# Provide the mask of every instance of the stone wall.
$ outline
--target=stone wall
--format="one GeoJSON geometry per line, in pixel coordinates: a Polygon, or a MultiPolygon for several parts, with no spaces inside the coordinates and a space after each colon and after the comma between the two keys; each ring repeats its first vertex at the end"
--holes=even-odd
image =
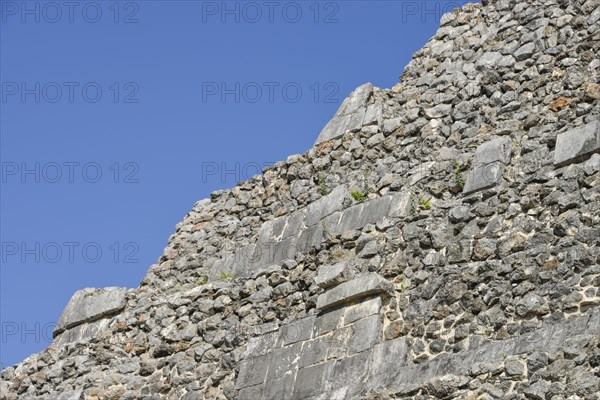
{"type": "Polygon", "coordinates": [[[443,16],[438,33],[417,53],[391,91],[364,84],[347,98],[310,150],[266,169],[264,173],[196,203],[169,239],[163,254],[137,289],[86,289],[75,294],[63,313],[51,347],[0,373],[0,399],[433,399],[599,399],[600,388],[600,6],[596,0],[498,1],[467,5],[443,16]]]}

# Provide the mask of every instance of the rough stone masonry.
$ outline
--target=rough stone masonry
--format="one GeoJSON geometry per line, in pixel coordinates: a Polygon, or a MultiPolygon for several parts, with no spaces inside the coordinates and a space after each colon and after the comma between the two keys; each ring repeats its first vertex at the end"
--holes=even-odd
{"type": "Polygon", "coordinates": [[[413,58],[391,90],[362,85],[349,95],[308,152],[294,155],[233,188],[212,193],[210,198],[197,202],[169,239],[163,254],[136,289],[112,288],[81,290],[74,295],[56,326],[54,342],[45,350],[0,373],[0,399],[104,400],[171,399],[329,400],[334,399],[520,399],[551,400],[600,399],[600,3],[596,0],[488,0],[468,5],[442,16],[439,31],[413,58]]]}

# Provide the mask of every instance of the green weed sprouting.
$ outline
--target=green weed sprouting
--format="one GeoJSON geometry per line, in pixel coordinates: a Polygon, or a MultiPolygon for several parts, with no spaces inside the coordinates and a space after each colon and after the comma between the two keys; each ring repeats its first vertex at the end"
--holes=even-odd
{"type": "Polygon", "coordinates": [[[361,202],[365,200],[367,198],[366,195],[359,191],[353,191],[352,190],[351,195],[355,201],[361,202]]]}
{"type": "Polygon", "coordinates": [[[461,167],[459,162],[455,160],[454,167],[454,174],[456,183],[458,184],[461,189],[463,189],[465,184],[464,180],[461,173],[461,167]]]}

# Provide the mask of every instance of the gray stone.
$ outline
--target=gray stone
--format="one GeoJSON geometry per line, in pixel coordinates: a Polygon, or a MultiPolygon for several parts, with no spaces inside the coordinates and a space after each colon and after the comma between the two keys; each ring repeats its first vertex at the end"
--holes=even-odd
{"type": "Polygon", "coordinates": [[[322,219],[339,210],[342,208],[343,202],[347,192],[347,189],[345,185],[340,185],[333,189],[332,192],[312,203],[307,207],[306,226],[311,226],[319,223],[322,219]]]}
{"type": "MultiPolygon", "coordinates": [[[[371,83],[366,83],[354,90],[344,101],[330,122],[324,128],[319,135],[315,143],[316,144],[336,138],[344,134],[346,131],[360,128],[365,120],[367,108],[367,102],[373,92],[374,88],[371,83]]],[[[371,124],[374,117],[373,115],[376,111],[371,110],[368,119],[371,124]]]]}
{"type": "Polygon", "coordinates": [[[374,346],[372,354],[371,367],[369,373],[369,377],[367,381],[367,387],[369,391],[374,391],[386,387],[390,379],[394,377],[406,363],[406,356],[408,352],[408,345],[406,337],[385,341],[374,346]],[[394,360],[393,363],[389,361],[394,360]]]}
{"type": "Polygon", "coordinates": [[[348,344],[348,354],[359,353],[372,348],[379,342],[382,330],[382,317],[379,315],[370,315],[372,316],[359,320],[352,325],[353,329],[353,333],[348,344]]]}
{"type": "Polygon", "coordinates": [[[487,52],[477,59],[476,65],[481,67],[492,68],[496,67],[496,66],[499,61],[503,57],[501,53],[497,52],[487,52]]]}
{"type": "Polygon", "coordinates": [[[265,381],[271,360],[271,352],[265,355],[244,360],[240,364],[239,373],[236,382],[236,388],[239,389],[260,384],[265,381]]]}
{"type": "Polygon", "coordinates": [[[334,364],[333,360],[328,362],[309,367],[299,369],[296,376],[292,400],[304,400],[327,392],[327,383],[331,381],[334,364]]]}
{"type": "Polygon", "coordinates": [[[575,162],[579,162],[595,152],[600,151],[600,121],[596,120],[583,126],[572,129],[557,136],[555,152],[554,153],[554,164],[557,166],[563,166],[575,162]]]}
{"type": "Polygon", "coordinates": [[[344,313],[344,308],[329,310],[325,313],[316,317],[314,327],[314,337],[322,335],[332,331],[336,329],[340,326],[344,313]]]}
{"type": "Polygon", "coordinates": [[[108,317],[104,319],[96,320],[91,322],[83,323],[66,330],[56,336],[53,343],[59,346],[65,345],[71,343],[79,343],[87,341],[100,336],[103,332],[107,331],[111,321],[108,317]]]}
{"type": "Polygon", "coordinates": [[[522,61],[526,59],[531,57],[535,50],[535,44],[532,42],[525,44],[515,51],[514,55],[517,61],[522,61]]]}
{"type": "Polygon", "coordinates": [[[244,358],[248,358],[255,357],[267,354],[275,348],[277,343],[277,339],[279,336],[279,332],[271,332],[266,334],[252,338],[248,341],[248,345],[244,354],[244,358]]]}
{"type": "Polygon", "coordinates": [[[255,386],[243,388],[237,392],[237,399],[242,400],[253,400],[265,398],[265,384],[261,384],[255,386]]]}
{"type": "Polygon", "coordinates": [[[346,325],[363,318],[379,313],[382,303],[381,297],[378,296],[373,298],[362,301],[356,304],[345,307],[345,310],[343,324],[346,325]]]}
{"type": "Polygon", "coordinates": [[[384,120],[383,127],[384,133],[393,132],[400,127],[402,122],[400,117],[396,117],[398,118],[388,119],[384,120]]]}
{"type": "Polygon", "coordinates": [[[514,147],[510,138],[506,137],[502,137],[482,144],[477,148],[473,163],[473,168],[468,172],[463,192],[464,194],[468,194],[495,186],[499,182],[503,175],[504,171],[504,166],[510,162],[511,157],[514,147]]]}
{"type": "Polygon", "coordinates": [[[299,368],[302,368],[319,363],[325,360],[327,355],[330,344],[331,339],[331,335],[327,336],[323,336],[313,340],[305,342],[303,345],[302,353],[298,364],[299,368]]]}
{"type": "MultiPolygon", "coordinates": [[[[298,236],[301,231],[304,227],[304,224],[306,217],[305,209],[292,214],[287,218],[286,222],[285,227],[281,236],[281,239],[285,239],[298,236]]],[[[277,240],[276,238],[272,238],[271,241],[277,240]]]]}
{"type": "Polygon", "coordinates": [[[107,288],[99,289],[88,288],[77,291],[71,298],[63,312],[53,332],[54,338],[66,330],[76,326],[119,313],[125,306],[126,293],[128,289],[116,287],[111,287],[107,288]]]}
{"type": "Polygon", "coordinates": [[[271,380],[295,373],[299,359],[299,356],[301,352],[302,344],[300,343],[295,343],[295,344],[273,350],[270,354],[271,356],[268,368],[267,380],[271,380]]]}
{"type": "Polygon", "coordinates": [[[367,273],[367,274],[357,277],[350,281],[341,284],[320,295],[317,300],[317,309],[322,310],[362,298],[375,294],[386,294],[391,295],[394,291],[394,285],[389,281],[375,273],[367,273]]]}
{"type": "Polygon", "coordinates": [[[309,317],[297,320],[285,325],[280,328],[280,333],[279,342],[284,346],[293,343],[310,339],[312,336],[314,321],[315,317],[309,317]]]}
{"type": "MultiPolygon", "coordinates": [[[[332,388],[337,389],[346,386],[354,386],[359,385],[362,380],[367,374],[369,370],[372,353],[372,351],[364,351],[364,352],[337,361],[334,366],[333,373],[332,388]]],[[[352,398],[351,396],[346,398],[352,398]]]]}
{"type": "Polygon", "coordinates": [[[322,288],[327,289],[335,286],[346,281],[351,278],[352,274],[350,267],[345,263],[340,263],[333,265],[323,265],[318,268],[318,273],[314,280],[317,285],[322,288]]]}
{"type": "Polygon", "coordinates": [[[76,390],[75,390],[64,392],[60,394],[55,398],[58,400],[79,400],[83,398],[83,391],[80,389],[76,390]]]}

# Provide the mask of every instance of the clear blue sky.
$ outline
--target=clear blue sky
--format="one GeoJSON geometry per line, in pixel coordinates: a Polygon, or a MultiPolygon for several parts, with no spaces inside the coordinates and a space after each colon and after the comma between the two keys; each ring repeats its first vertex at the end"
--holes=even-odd
{"type": "Polygon", "coordinates": [[[52,328],[72,294],[80,288],[114,286],[137,287],[150,265],[158,259],[174,227],[199,199],[208,197],[211,191],[228,187],[257,173],[259,167],[307,150],[348,93],[367,80],[380,87],[393,87],[411,56],[435,33],[441,15],[466,1],[226,1],[77,1],[72,3],[0,0],[0,80],[1,178],[0,361],[7,367],[48,346],[52,328]]]}

